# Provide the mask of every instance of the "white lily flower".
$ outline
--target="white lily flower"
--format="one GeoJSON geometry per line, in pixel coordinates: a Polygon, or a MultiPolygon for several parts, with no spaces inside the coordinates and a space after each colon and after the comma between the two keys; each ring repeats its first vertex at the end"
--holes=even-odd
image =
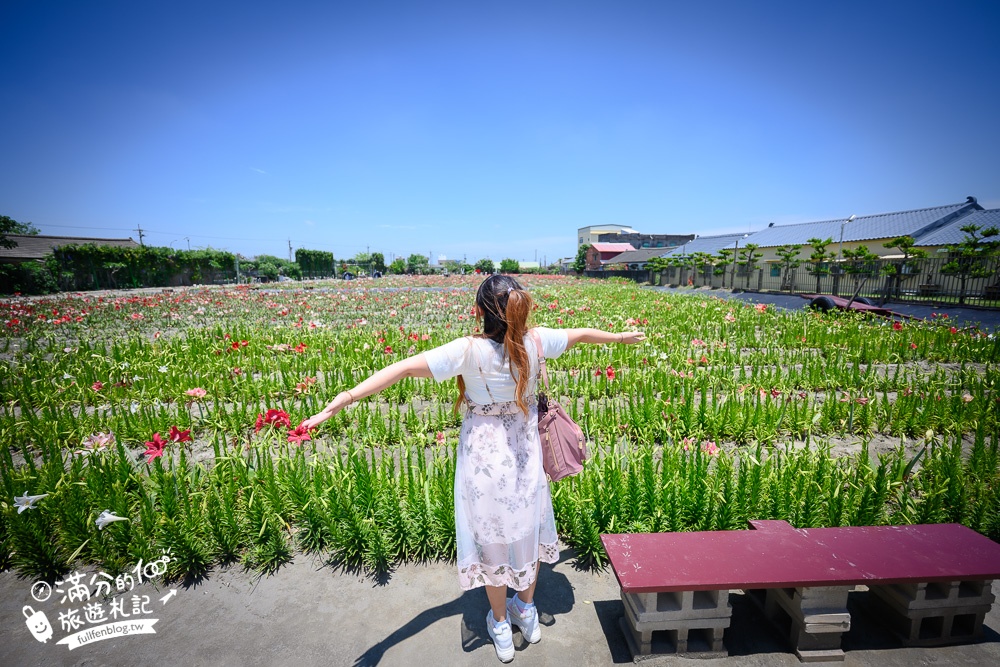
{"type": "Polygon", "coordinates": [[[19,514],[28,509],[36,509],[34,503],[48,495],[49,494],[45,494],[30,496],[26,494],[22,496],[14,498],[15,505],[18,509],[18,514],[19,514]]]}
{"type": "Polygon", "coordinates": [[[127,521],[128,517],[119,517],[115,515],[109,510],[104,510],[98,518],[96,522],[99,529],[103,530],[105,526],[114,521],[127,521]]]}
{"type": "Polygon", "coordinates": [[[166,366],[161,366],[157,369],[161,373],[167,373],[168,371],[168,367],[166,366]]]}
{"type": "Polygon", "coordinates": [[[73,377],[71,374],[65,373],[63,375],[63,379],[70,380],[68,379],[73,379],[73,377]]]}

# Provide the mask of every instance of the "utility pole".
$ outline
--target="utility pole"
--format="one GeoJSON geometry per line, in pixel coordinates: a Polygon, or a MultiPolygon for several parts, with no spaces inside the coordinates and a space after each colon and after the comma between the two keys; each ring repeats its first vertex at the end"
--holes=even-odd
{"type": "Polygon", "coordinates": [[[289,258],[289,262],[293,261],[292,260],[292,245],[289,237],[288,242],[289,258]]]}
{"type": "Polygon", "coordinates": [[[144,244],[143,240],[144,236],[144,232],[141,228],[141,224],[137,224],[137,228],[138,229],[132,230],[137,232],[139,236],[140,244],[142,247],[144,244]]]}
{"type": "Polygon", "coordinates": [[[190,241],[189,237],[184,237],[184,240],[187,241],[188,250],[190,251],[190,241]]]}

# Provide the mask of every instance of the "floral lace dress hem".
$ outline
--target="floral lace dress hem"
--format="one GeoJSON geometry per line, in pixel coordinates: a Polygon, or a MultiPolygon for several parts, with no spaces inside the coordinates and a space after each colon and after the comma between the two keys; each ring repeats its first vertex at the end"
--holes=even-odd
{"type": "MultiPolygon", "coordinates": [[[[464,590],[469,590],[487,585],[496,587],[505,586],[517,591],[525,590],[534,582],[536,571],[536,563],[532,562],[522,569],[517,570],[506,564],[497,566],[492,566],[481,563],[473,563],[465,567],[459,567],[459,579],[460,587],[464,590]]],[[[553,564],[559,561],[558,544],[540,544],[538,561],[553,564]]]]}

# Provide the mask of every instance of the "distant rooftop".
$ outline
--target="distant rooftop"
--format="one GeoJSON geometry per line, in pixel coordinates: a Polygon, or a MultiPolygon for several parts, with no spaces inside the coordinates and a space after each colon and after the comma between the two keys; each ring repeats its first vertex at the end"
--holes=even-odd
{"type": "Polygon", "coordinates": [[[906,211],[860,216],[845,223],[846,218],[825,221],[768,227],[751,235],[752,242],[760,247],[774,247],[786,245],[806,245],[811,238],[839,240],[843,229],[843,242],[853,242],[891,238],[908,235],[917,239],[981,208],[971,196],[965,203],[906,211]]]}
{"type": "Polygon", "coordinates": [[[939,246],[956,245],[962,242],[968,235],[959,228],[969,225],[976,225],[981,228],[980,235],[982,231],[992,227],[1000,228],[1000,209],[992,209],[990,210],[974,211],[967,216],[957,219],[917,240],[915,246],[939,246]]]}

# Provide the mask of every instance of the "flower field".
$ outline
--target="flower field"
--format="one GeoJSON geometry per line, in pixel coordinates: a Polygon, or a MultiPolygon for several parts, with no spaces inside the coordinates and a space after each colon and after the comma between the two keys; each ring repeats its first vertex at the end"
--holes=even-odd
{"type": "MultiPolygon", "coordinates": [[[[454,557],[453,467],[459,417],[452,413],[456,384],[409,379],[340,413],[311,433],[298,425],[336,395],[387,363],[476,331],[472,308],[477,278],[400,277],[372,283],[318,283],[270,289],[220,288],[126,294],[79,294],[1,301],[0,431],[5,445],[0,452],[0,566],[38,577],[55,577],[79,563],[100,563],[108,573],[171,549],[171,576],[200,575],[217,563],[241,562],[253,570],[272,571],[301,551],[321,554],[344,566],[382,574],[401,561],[454,557]]],[[[1000,339],[975,329],[957,329],[945,319],[899,323],[852,314],[789,312],[717,299],[672,296],[626,283],[538,276],[527,279],[537,305],[535,325],[644,330],[648,341],[636,346],[577,346],[549,364],[553,391],[587,432],[593,454],[582,475],[553,485],[557,527],[583,562],[601,563],[600,532],[738,529],[750,518],[783,518],[798,526],[959,521],[1000,540],[1000,396],[997,385],[1000,339]]]]}

